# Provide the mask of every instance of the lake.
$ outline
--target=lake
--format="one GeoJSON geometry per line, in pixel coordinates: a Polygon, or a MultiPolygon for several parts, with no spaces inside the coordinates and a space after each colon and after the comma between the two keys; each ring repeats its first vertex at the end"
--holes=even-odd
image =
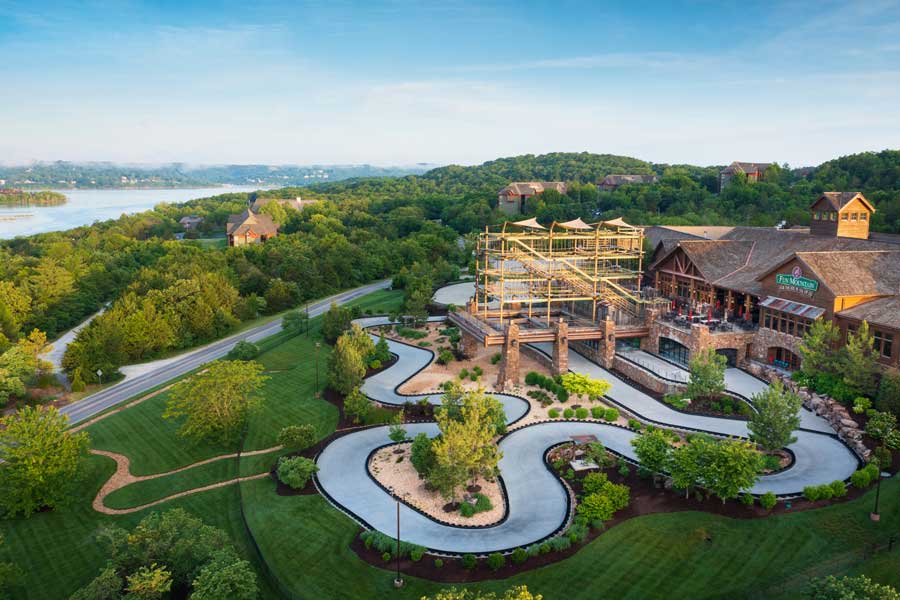
{"type": "Polygon", "coordinates": [[[58,206],[0,206],[0,239],[68,229],[100,221],[117,218],[123,214],[131,214],[145,211],[162,202],[175,203],[226,193],[257,191],[260,187],[240,186],[227,186],[214,188],[168,189],[55,190],[67,195],[68,203],[58,206]]]}

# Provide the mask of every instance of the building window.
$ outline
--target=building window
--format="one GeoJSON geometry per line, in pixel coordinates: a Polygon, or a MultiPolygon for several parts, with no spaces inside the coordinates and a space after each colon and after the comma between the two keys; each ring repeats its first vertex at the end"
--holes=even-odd
{"type": "Polygon", "coordinates": [[[850,218],[850,219],[852,222],[856,222],[858,219],[858,213],[851,213],[850,218]]]}
{"type": "Polygon", "coordinates": [[[867,220],[868,213],[864,212],[861,212],[859,215],[859,220],[862,222],[867,220]]]}
{"type": "Polygon", "coordinates": [[[849,213],[842,213],[841,216],[841,221],[848,221],[849,217],[849,213]]]}
{"type": "Polygon", "coordinates": [[[893,334],[876,330],[874,330],[874,348],[882,357],[891,358],[892,354],[893,334]]]}
{"type": "Polygon", "coordinates": [[[821,211],[814,211],[813,216],[814,220],[821,220],[821,211]]]}
{"type": "Polygon", "coordinates": [[[829,212],[829,220],[832,221],[836,221],[837,219],[837,213],[835,212],[829,212]]]}

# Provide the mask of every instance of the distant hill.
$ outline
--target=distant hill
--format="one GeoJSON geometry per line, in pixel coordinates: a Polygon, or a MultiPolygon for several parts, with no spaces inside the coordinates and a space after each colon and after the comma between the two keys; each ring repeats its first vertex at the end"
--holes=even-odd
{"type": "Polygon", "coordinates": [[[81,163],[58,161],[47,163],[37,163],[25,166],[0,166],[0,187],[31,188],[131,188],[192,187],[218,185],[305,186],[315,182],[332,181],[363,177],[401,176],[413,173],[423,173],[434,166],[425,164],[400,167],[380,167],[369,165],[224,165],[196,166],[177,164],[155,166],[143,165],[124,165],[112,163],[81,163]]]}

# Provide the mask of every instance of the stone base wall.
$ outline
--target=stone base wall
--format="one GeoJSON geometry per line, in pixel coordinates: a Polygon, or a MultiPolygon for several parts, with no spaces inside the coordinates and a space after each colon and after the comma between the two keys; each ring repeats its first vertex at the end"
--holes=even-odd
{"type": "Polygon", "coordinates": [[[792,379],[781,372],[758,362],[750,362],[747,371],[769,382],[781,381],[785,388],[799,395],[805,407],[827,420],[836,433],[838,437],[850,447],[858,457],[867,463],[871,458],[873,452],[862,443],[863,432],[847,410],[842,404],[830,397],[818,394],[805,387],[799,386],[792,379]]]}
{"type": "Polygon", "coordinates": [[[682,392],[686,390],[686,386],[665,380],[641,367],[635,365],[619,356],[616,356],[613,365],[615,369],[631,380],[650,390],[664,395],[682,392]]]}
{"type": "Polygon", "coordinates": [[[720,349],[736,349],[736,361],[738,366],[744,365],[748,358],[747,353],[747,344],[755,344],[756,332],[749,332],[739,331],[718,333],[712,334],[707,326],[694,323],[689,331],[669,325],[658,320],[652,322],[649,329],[649,335],[646,342],[641,344],[642,349],[654,354],[659,354],[659,337],[665,337],[677,341],[689,349],[691,356],[707,348],[720,349]]]}
{"type": "Polygon", "coordinates": [[[752,358],[763,363],[767,362],[767,352],[770,347],[781,347],[789,350],[799,356],[799,352],[800,338],[770,329],[766,328],[761,328],[757,331],[753,345],[753,354],[752,358]]]}
{"type": "Polygon", "coordinates": [[[461,329],[461,336],[459,348],[462,355],[467,358],[473,358],[478,352],[479,347],[481,344],[475,336],[461,329]]]}

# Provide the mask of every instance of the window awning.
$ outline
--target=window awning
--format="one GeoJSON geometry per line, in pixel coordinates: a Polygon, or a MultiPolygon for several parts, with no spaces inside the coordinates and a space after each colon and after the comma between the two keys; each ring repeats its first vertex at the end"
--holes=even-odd
{"type": "Polygon", "coordinates": [[[761,307],[772,309],[808,319],[815,319],[821,316],[825,313],[825,309],[776,297],[770,296],[764,299],[759,305],[761,307]]]}

